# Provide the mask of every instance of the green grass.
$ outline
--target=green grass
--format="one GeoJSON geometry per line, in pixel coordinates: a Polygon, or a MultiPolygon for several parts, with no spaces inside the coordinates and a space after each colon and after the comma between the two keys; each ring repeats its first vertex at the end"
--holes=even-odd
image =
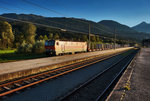
{"type": "Polygon", "coordinates": [[[0,56],[2,54],[6,54],[15,53],[16,51],[16,49],[12,49],[14,50],[0,50],[0,56]]]}
{"type": "Polygon", "coordinates": [[[0,57],[0,63],[8,62],[22,60],[33,59],[45,57],[47,56],[43,53],[39,54],[30,53],[28,54],[23,54],[15,53],[15,49],[14,51],[9,51],[6,50],[2,52],[1,50],[0,57]]]}

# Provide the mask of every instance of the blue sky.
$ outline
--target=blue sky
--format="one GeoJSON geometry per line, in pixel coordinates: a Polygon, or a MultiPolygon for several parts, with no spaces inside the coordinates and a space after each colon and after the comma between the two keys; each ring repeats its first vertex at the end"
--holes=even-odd
{"type": "Polygon", "coordinates": [[[61,17],[64,15],[67,17],[71,17],[82,18],[89,20],[91,20],[97,22],[103,20],[114,20],[119,22],[123,24],[125,24],[129,26],[133,26],[142,22],[143,21],[147,21],[145,22],[150,23],[150,0],[27,0],[25,1],[29,1],[50,9],[54,10],[63,14],[63,15],[60,15],[49,11],[45,9],[40,8],[29,4],[25,2],[22,1],[24,0],[0,0],[0,14],[7,13],[16,13],[21,14],[19,13],[32,14],[30,13],[35,14],[50,17],[61,17]]]}

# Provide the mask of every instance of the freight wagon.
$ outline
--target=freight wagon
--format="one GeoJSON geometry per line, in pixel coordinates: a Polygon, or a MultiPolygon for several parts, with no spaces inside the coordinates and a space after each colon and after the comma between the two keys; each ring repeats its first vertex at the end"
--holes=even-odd
{"type": "Polygon", "coordinates": [[[91,42],[89,46],[87,42],[78,42],[68,41],[52,40],[48,40],[45,42],[46,54],[49,55],[59,55],[68,54],[72,54],[82,52],[94,51],[105,50],[119,48],[123,47],[127,47],[130,45],[124,45],[114,44],[116,45],[112,44],[103,44],[93,43],[91,42]],[[90,49],[89,47],[90,45],[90,49]]]}

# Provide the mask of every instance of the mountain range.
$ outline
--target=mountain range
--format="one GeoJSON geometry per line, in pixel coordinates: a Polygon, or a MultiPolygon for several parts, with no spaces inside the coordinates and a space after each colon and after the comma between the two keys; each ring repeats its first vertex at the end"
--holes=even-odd
{"type": "Polygon", "coordinates": [[[133,27],[132,28],[140,32],[145,32],[150,34],[150,24],[145,22],[143,22],[133,27]]]}
{"type": "MultiPolygon", "coordinates": [[[[63,29],[71,31],[81,32],[88,33],[89,29],[89,24],[90,26],[92,35],[93,34],[98,34],[103,36],[107,36],[114,37],[114,30],[115,28],[115,32],[119,38],[124,39],[139,40],[138,41],[142,40],[146,38],[150,38],[150,34],[145,33],[137,31],[136,26],[132,28],[125,25],[124,25],[112,20],[103,20],[99,22],[96,22],[84,19],[75,18],[57,17],[45,17],[37,15],[29,14],[23,14],[7,13],[9,14],[4,14],[0,15],[1,16],[8,18],[11,18],[19,20],[27,21],[31,22],[35,24],[35,23],[39,25],[49,26],[50,27],[63,29]]],[[[11,20],[7,20],[10,22],[11,22],[11,20]]]]}

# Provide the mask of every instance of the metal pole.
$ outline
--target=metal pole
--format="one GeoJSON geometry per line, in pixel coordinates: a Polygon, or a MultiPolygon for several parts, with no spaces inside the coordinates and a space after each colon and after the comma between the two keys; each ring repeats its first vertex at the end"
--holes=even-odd
{"type": "Polygon", "coordinates": [[[90,32],[91,34],[90,30],[91,32],[90,27],[90,23],[89,26],[89,44],[88,42],[89,46],[88,45],[90,51],[90,32]]]}
{"type": "Polygon", "coordinates": [[[116,29],[114,27],[114,49],[116,49],[116,29]]]}

